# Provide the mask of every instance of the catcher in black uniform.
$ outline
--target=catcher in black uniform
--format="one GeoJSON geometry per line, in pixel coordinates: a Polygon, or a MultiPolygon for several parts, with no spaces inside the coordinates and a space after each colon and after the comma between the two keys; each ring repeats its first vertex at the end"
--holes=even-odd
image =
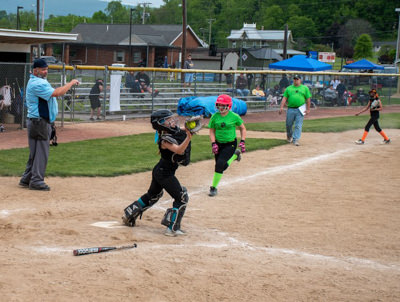
{"type": "Polygon", "coordinates": [[[181,221],[184,215],[189,198],[186,188],[181,185],[175,175],[175,172],[179,165],[188,165],[190,161],[191,143],[192,132],[187,129],[184,130],[179,127],[177,117],[169,110],[163,109],[155,111],[151,115],[151,122],[152,126],[157,132],[157,140],[161,159],[152,170],[152,180],[148,191],[124,210],[124,215],[122,219],[125,225],[134,227],[137,218],[142,216],[143,212],[155,204],[163,195],[164,188],[174,200],[172,208],[167,209],[161,223],[167,227],[165,235],[170,236],[184,235],[185,234],[181,229],[181,221]]]}

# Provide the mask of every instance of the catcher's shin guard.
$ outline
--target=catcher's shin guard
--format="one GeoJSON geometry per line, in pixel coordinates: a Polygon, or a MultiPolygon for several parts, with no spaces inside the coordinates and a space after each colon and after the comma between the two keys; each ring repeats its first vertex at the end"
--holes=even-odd
{"type": "Polygon", "coordinates": [[[184,204],[179,208],[169,208],[167,209],[163,218],[161,222],[161,224],[166,226],[171,229],[171,230],[176,231],[180,229],[180,224],[185,212],[186,206],[186,204],[184,204]]]}
{"type": "Polygon", "coordinates": [[[181,199],[178,201],[180,205],[178,209],[177,207],[167,209],[163,218],[161,224],[166,226],[170,228],[171,230],[176,231],[180,229],[181,221],[185,213],[186,207],[189,200],[189,195],[188,195],[186,187],[182,187],[181,195],[181,199]]]}
{"type": "Polygon", "coordinates": [[[140,201],[136,201],[124,209],[124,215],[122,218],[124,224],[128,226],[133,227],[135,226],[136,220],[139,216],[141,220],[141,218],[143,213],[149,206],[145,207],[141,205],[140,201]]]}
{"type": "Polygon", "coordinates": [[[147,199],[146,196],[147,195],[149,199],[148,203],[150,204],[147,207],[145,204],[142,200],[141,198],[130,205],[126,208],[124,210],[124,215],[122,218],[124,224],[128,226],[134,227],[136,222],[136,220],[138,217],[141,219],[143,212],[155,204],[163,195],[163,191],[161,191],[161,192],[153,196],[148,196],[148,193],[141,197],[147,199]]]}

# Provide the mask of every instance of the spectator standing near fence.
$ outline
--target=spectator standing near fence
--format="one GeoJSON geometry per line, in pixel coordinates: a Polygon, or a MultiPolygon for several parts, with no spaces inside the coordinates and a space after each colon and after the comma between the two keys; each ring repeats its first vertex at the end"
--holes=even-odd
{"type": "Polygon", "coordinates": [[[89,97],[91,105],[91,111],[90,120],[94,122],[94,114],[96,110],[97,120],[100,120],[101,109],[101,105],[100,101],[101,93],[103,90],[103,80],[101,79],[97,79],[95,84],[94,85],[91,89],[89,95],[89,97]]]}
{"type": "Polygon", "coordinates": [[[231,111],[232,105],[232,99],[229,95],[223,94],[217,97],[216,104],[217,112],[212,115],[209,122],[209,134],[213,153],[215,157],[215,165],[212,186],[210,187],[209,196],[213,196],[217,195],[217,188],[224,171],[230,166],[232,162],[236,160],[240,161],[242,153],[246,151],[245,145],[246,131],[243,121],[239,115],[231,111]],[[240,150],[236,149],[237,145],[236,131],[236,127],[239,127],[241,138],[239,145],[240,150]]]}
{"type": "Polygon", "coordinates": [[[251,90],[252,84],[254,76],[252,73],[248,73],[246,74],[247,82],[247,87],[250,92],[251,90]]]}
{"type": "Polygon", "coordinates": [[[366,111],[369,109],[370,111],[370,118],[365,127],[364,132],[362,138],[356,141],[356,144],[360,144],[358,145],[364,144],[366,138],[369,132],[371,126],[374,125],[375,130],[384,138],[383,144],[389,144],[390,140],[382,129],[381,129],[378,121],[379,117],[379,113],[382,109],[382,103],[375,89],[373,89],[369,91],[369,96],[370,98],[367,105],[359,112],[355,114],[357,116],[366,111]]]}
{"type": "Polygon", "coordinates": [[[297,74],[293,76],[294,83],[286,88],[281,103],[279,114],[282,114],[284,106],[285,106],[287,102],[286,127],[287,138],[288,142],[293,142],[294,146],[299,146],[299,140],[301,136],[302,127],[305,114],[309,114],[310,110],[311,98],[311,94],[309,88],[306,86],[301,84],[301,76],[297,74]],[[292,130],[294,125],[294,131],[292,130]]]}
{"type": "Polygon", "coordinates": [[[65,85],[54,89],[46,79],[48,72],[48,66],[45,60],[41,59],[36,59],[33,63],[33,71],[28,82],[26,90],[27,122],[27,129],[29,149],[29,158],[27,162],[25,171],[20,180],[19,185],[23,187],[28,187],[32,190],[50,191],[50,187],[44,182],[44,178],[48,160],[50,142],[50,138],[52,130],[52,126],[58,113],[58,104],[56,98],[65,94],[72,86],[80,84],[75,78],[65,85]]]}
{"type": "MultiPolygon", "coordinates": [[[[233,79],[233,75],[232,73],[228,73],[226,74],[225,75],[226,79],[226,83],[228,87],[229,90],[228,91],[232,89],[233,79]]],[[[229,71],[231,71],[234,69],[231,67],[229,67],[229,71]]]]}
{"type": "Polygon", "coordinates": [[[283,74],[281,79],[279,83],[280,91],[283,93],[285,91],[286,87],[288,87],[290,84],[288,79],[287,78],[286,74],[283,74]]]}
{"type": "Polygon", "coordinates": [[[237,77],[236,84],[236,93],[240,96],[248,96],[250,91],[247,88],[247,84],[248,84],[247,80],[242,72],[238,78],[237,77]]]}
{"type": "MultiPolygon", "coordinates": [[[[188,91],[190,92],[190,88],[191,84],[193,81],[194,74],[192,73],[185,73],[184,86],[184,88],[188,87],[188,91]]],[[[194,63],[193,63],[191,54],[189,54],[188,53],[187,58],[184,64],[184,69],[193,69],[194,67],[194,63]]]]}

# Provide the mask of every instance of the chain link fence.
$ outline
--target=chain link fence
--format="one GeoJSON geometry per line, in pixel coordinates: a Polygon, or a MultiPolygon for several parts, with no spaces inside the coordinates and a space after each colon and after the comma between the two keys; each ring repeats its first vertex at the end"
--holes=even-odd
{"type": "MultiPolygon", "coordinates": [[[[293,82],[292,78],[294,74],[300,74],[302,78],[302,83],[310,88],[313,107],[354,106],[366,105],[368,101],[368,91],[372,88],[376,89],[385,105],[398,104],[400,100],[391,96],[396,93],[399,78],[399,74],[351,73],[329,72],[312,72],[257,70],[236,71],[192,70],[152,68],[137,68],[106,66],[75,66],[53,65],[49,67],[48,80],[54,88],[60,87],[73,78],[79,79],[80,85],[74,87],[66,94],[58,99],[59,105],[59,115],[57,120],[62,125],[66,122],[85,122],[90,121],[91,113],[91,104],[90,97],[92,89],[97,80],[102,80],[105,88],[100,94],[101,119],[117,119],[146,116],[156,109],[166,108],[176,112],[180,98],[214,96],[224,93],[243,100],[247,103],[247,112],[254,112],[278,109],[283,96],[284,89],[293,82]],[[147,81],[146,85],[138,87],[129,84],[130,74],[141,81],[147,81]],[[193,80],[189,85],[183,81],[187,73],[193,74],[193,80]]],[[[26,107],[24,106],[25,88],[29,79],[32,64],[0,63],[0,98],[1,105],[0,124],[19,124],[21,128],[25,126],[26,107]]]]}

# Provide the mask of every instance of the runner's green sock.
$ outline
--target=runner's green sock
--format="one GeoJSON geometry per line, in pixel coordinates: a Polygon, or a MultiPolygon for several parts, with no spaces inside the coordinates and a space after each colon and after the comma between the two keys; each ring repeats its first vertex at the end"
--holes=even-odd
{"type": "Polygon", "coordinates": [[[233,154],[231,158],[227,161],[228,166],[230,166],[231,163],[236,160],[238,156],[235,154],[233,154]]]}
{"type": "Polygon", "coordinates": [[[212,185],[215,189],[217,187],[221,179],[223,174],[221,173],[219,173],[215,172],[214,175],[212,185]]]}

